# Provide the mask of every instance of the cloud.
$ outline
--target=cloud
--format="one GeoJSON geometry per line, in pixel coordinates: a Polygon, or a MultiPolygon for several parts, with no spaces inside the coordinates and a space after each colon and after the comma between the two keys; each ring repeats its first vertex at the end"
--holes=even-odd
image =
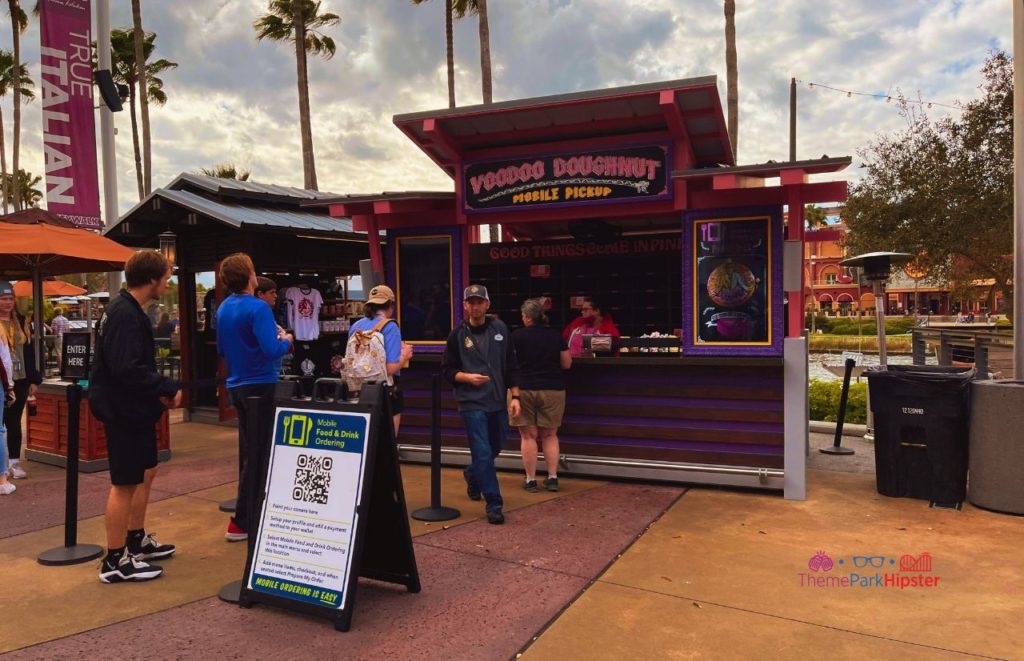
{"type": "MultiPolygon", "coordinates": [[[[739,155],[742,163],[788,158],[789,78],[847,89],[885,94],[904,93],[946,103],[976,97],[981,62],[993,47],[1010,49],[1010,9],[1005,0],[894,2],[887,0],[780,0],[738,3],[737,24],[740,106],[739,155]]],[[[302,184],[294,56],[290,44],[256,43],[252,22],[266,7],[266,0],[211,0],[207,2],[143,2],[143,20],[157,35],[157,54],[181,65],[165,76],[168,105],[152,109],[154,186],[165,185],[179,173],[230,161],[253,170],[256,180],[295,186],[302,184]]],[[[452,181],[392,125],[393,114],[447,107],[443,0],[415,6],[405,0],[323,0],[323,9],[341,15],[341,25],[326,30],[338,43],[333,60],[310,60],[312,121],[320,188],[342,194],[407,189],[452,189],[452,181]]],[[[668,0],[519,0],[489,3],[495,101],[718,73],[721,98],[725,99],[724,24],[721,3],[668,0]]],[[[875,135],[905,127],[894,103],[836,93],[802,84],[798,92],[798,157],[852,155],[875,135]]],[[[457,97],[460,105],[480,103],[478,21],[470,17],[455,24],[457,97]]],[[[120,204],[123,212],[138,200],[127,111],[116,117],[120,204]]],[[[25,106],[22,161],[28,170],[42,172],[39,102],[25,106]]],[[[38,81],[38,27],[34,22],[23,39],[24,58],[38,81]]],[[[113,26],[131,25],[129,3],[113,3],[113,26]]],[[[2,100],[10,146],[10,97],[2,100]]],[[[9,48],[10,34],[0,29],[0,47],[9,48]]]]}

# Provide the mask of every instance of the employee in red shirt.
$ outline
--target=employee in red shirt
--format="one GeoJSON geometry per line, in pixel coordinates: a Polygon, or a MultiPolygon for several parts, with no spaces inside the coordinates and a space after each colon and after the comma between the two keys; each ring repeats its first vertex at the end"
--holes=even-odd
{"type": "Polygon", "coordinates": [[[573,357],[578,357],[582,352],[582,335],[593,334],[609,335],[616,339],[622,336],[611,315],[603,310],[595,299],[591,297],[585,297],[581,310],[581,316],[570,323],[562,331],[563,338],[569,344],[573,357]]]}

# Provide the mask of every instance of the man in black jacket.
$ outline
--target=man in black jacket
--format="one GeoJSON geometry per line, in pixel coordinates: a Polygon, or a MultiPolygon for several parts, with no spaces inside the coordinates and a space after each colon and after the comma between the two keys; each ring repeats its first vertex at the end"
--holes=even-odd
{"type": "Polygon", "coordinates": [[[145,516],[151,488],[157,469],[156,424],[166,409],[180,406],[182,398],[180,386],[156,371],[153,328],[142,306],[159,299],[166,290],[172,271],[169,261],[160,252],[145,250],[134,254],[124,265],[127,290],[114,297],[101,318],[97,329],[95,362],[91,371],[89,399],[91,411],[105,426],[112,487],[108,498],[105,517],[108,553],[101,566],[99,578],[104,583],[145,581],[160,577],[162,569],[145,561],[170,557],[176,551],[173,545],[161,544],[145,532],[145,516]]]}
{"type": "Polygon", "coordinates": [[[490,303],[487,289],[480,284],[465,288],[463,304],[466,320],[449,334],[443,361],[443,371],[446,379],[453,384],[460,414],[463,419],[471,451],[472,462],[464,471],[469,497],[474,500],[486,499],[486,514],[490,524],[504,524],[503,505],[494,462],[509,431],[508,415],[519,415],[518,365],[507,325],[498,319],[487,315],[490,303]]]}

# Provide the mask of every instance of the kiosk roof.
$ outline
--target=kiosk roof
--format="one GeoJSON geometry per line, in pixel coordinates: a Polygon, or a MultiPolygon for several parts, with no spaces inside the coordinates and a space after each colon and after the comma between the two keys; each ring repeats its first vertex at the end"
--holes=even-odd
{"type": "Polygon", "coordinates": [[[679,119],[692,145],[697,167],[734,164],[734,157],[727,132],[715,76],[701,77],[621,87],[398,115],[392,121],[445,171],[454,177],[455,165],[466,153],[505,147],[602,137],[610,133],[623,134],[671,131],[673,122],[679,119]]]}

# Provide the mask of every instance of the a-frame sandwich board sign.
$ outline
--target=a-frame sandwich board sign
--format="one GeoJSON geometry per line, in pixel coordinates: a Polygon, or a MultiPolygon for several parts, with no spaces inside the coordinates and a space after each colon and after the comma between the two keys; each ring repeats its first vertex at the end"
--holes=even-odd
{"type": "Polygon", "coordinates": [[[380,384],[365,385],[358,402],[350,403],[319,395],[328,387],[341,394],[340,381],[320,380],[312,398],[292,398],[292,384],[281,384],[275,403],[272,438],[264,479],[256,481],[263,491],[251,500],[256,529],[250,532],[250,549],[239,602],[244,608],[259,603],[329,618],[340,632],[350,630],[358,576],[404,585],[412,594],[421,591],[415,559],[387,393],[380,384]]]}

